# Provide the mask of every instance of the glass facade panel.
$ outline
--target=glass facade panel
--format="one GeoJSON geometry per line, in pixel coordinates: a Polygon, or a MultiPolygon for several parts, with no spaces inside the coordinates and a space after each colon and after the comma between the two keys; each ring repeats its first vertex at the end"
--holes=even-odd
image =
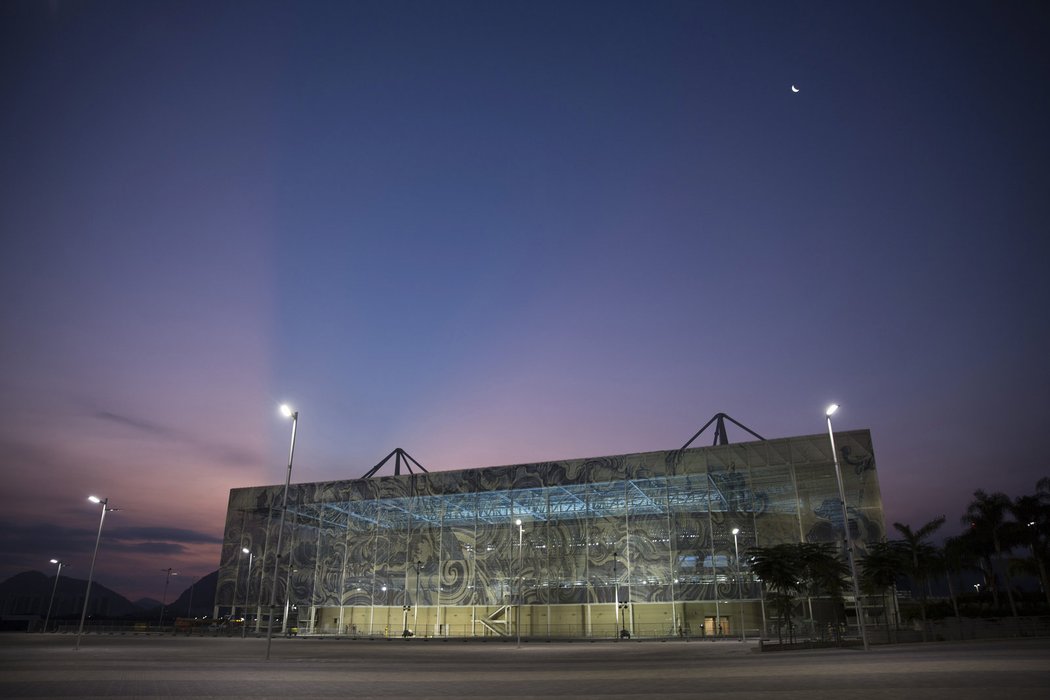
{"type": "MultiPolygon", "coordinates": [[[[826,434],[706,448],[316,484],[291,485],[277,583],[278,611],[299,609],[297,624],[301,633],[402,634],[496,636],[512,634],[588,636],[615,634],[700,634],[705,618],[731,618],[746,627],[761,619],[759,585],[746,569],[746,553],[751,547],[798,541],[835,542],[842,527],[835,473],[826,434]]],[[[231,614],[268,604],[275,569],[282,486],[236,489],[231,492],[216,602],[217,612],[231,614]],[[251,577],[242,547],[254,553],[251,577]]],[[[870,435],[866,430],[836,434],[850,514],[850,532],[859,547],[883,537],[884,524],[870,435]]]]}

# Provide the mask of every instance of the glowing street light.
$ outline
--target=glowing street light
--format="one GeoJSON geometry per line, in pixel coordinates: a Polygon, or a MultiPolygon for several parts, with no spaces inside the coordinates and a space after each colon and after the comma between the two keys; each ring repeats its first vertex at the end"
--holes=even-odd
{"type": "Polygon", "coordinates": [[[46,632],[48,628],[50,616],[54,600],[61,571],[65,563],[56,559],[51,559],[50,563],[57,565],[57,571],[53,588],[48,607],[42,632],[46,632]]]}
{"type": "Polygon", "coordinates": [[[191,575],[192,581],[189,590],[189,594],[187,610],[187,617],[194,619],[193,610],[193,600],[194,588],[200,577],[195,575],[191,575]]]}
{"type": "Polygon", "coordinates": [[[159,621],[159,626],[163,626],[164,615],[166,607],[166,595],[171,575],[180,575],[170,567],[163,569],[161,571],[166,573],[165,584],[162,597],[162,603],[159,621]]]}
{"type": "Polygon", "coordinates": [[[418,636],[418,619],[419,601],[420,575],[424,565],[421,560],[417,560],[415,564],[416,581],[413,612],[414,616],[413,623],[413,636],[418,636]]]}
{"type": "Polygon", "coordinates": [[[246,579],[245,593],[244,612],[241,616],[245,619],[242,624],[242,639],[246,637],[246,631],[248,622],[247,617],[247,613],[249,602],[251,572],[254,555],[252,551],[245,547],[242,547],[242,553],[249,555],[248,567],[246,579]]]}
{"type": "Polygon", "coordinates": [[[833,403],[826,410],[826,417],[840,499],[844,535],[846,543],[858,624],[864,651],[870,650],[864,622],[860,593],[859,579],[856,566],[853,539],[850,532],[844,485],[832,427],[831,416],[839,409],[839,405],[833,403]]]}
{"type": "Polygon", "coordinates": [[[297,425],[298,411],[294,411],[288,404],[282,404],[279,409],[284,417],[292,419],[291,440],[286,479],[283,494],[281,513],[276,543],[273,582],[270,595],[267,634],[266,660],[270,659],[273,625],[274,610],[276,606],[276,596],[281,554],[281,543],[287,509],[288,494],[293,463],[297,425]]]}
{"type": "Polygon", "coordinates": [[[518,590],[516,610],[516,616],[517,647],[521,648],[521,620],[520,616],[523,593],[522,566],[523,530],[523,521],[519,518],[514,521],[519,531],[517,576],[518,590]]]}
{"type": "Polygon", "coordinates": [[[731,532],[734,540],[734,544],[736,567],[736,574],[738,586],[738,600],[740,609],[741,641],[746,643],[746,633],[744,623],[744,612],[742,588],[738,541],[739,528],[734,527],[731,532]]]}
{"type": "MultiPolygon", "coordinates": [[[[614,598],[615,614],[618,619],[621,614],[622,608],[620,604],[618,595],[619,591],[618,573],[617,569],[618,559],[618,552],[612,552],[613,562],[613,572],[614,594],[614,598]]],[[[620,622],[617,618],[614,622],[620,622]]],[[[624,622],[624,630],[625,628],[625,620],[624,622]]]]}
{"type": "Polygon", "coordinates": [[[94,550],[89,571],[82,613],[77,635],[75,650],[79,650],[80,642],[83,631],[90,594],[93,575],[93,571],[99,547],[102,530],[106,513],[117,509],[108,507],[108,498],[102,499],[93,495],[88,497],[89,502],[101,505],[101,513],[99,527],[94,550]]]}

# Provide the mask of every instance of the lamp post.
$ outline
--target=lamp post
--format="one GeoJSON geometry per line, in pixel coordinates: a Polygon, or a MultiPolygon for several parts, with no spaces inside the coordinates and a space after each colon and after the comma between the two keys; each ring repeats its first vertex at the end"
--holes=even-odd
{"type": "MultiPolygon", "coordinates": [[[[389,621],[390,617],[389,602],[389,597],[387,593],[387,585],[381,586],[382,599],[382,603],[384,610],[384,614],[386,621],[384,625],[384,637],[389,637],[389,621]]],[[[373,612],[373,619],[371,623],[370,634],[374,633],[374,610],[373,612]]]]}
{"type": "MultiPolygon", "coordinates": [[[[620,614],[620,608],[618,595],[619,589],[617,574],[618,553],[614,552],[613,555],[613,572],[614,594],[615,616],[618,618],[620,614]]],[[[619,621],[614,618],[614,622],[619,621]]]]}
{"type": "Polygon", "coordinates": [[[839,493],[845,541],[851,575],[857,619],[862,641],[863,649],[868,652],[869,646],[863,616],[858,575],[856,566],[853,539],[850,532],[843,479],[834,438],[831,416],[839,409],[839,404],[831,404],[826,410],[827,427],[833,456],[835,471],[839,493]]]}
{"type": "Polygon", "coordinates": [[[414,605],[413,616],[413,636],[418,636],[418,618],[419,598],[420,574],[423,567],[423,562],[419,560],[415,564],[416,579],[415,594],[413,601],[414,605]]]}
{"type": "Polygon", "coordinates": [[[194,617],[192,610],[194,588],[196,583],[199,581],[200,576],[192,576],[191,585],[189,589],[189,597],[187,609],[187,617],[193,619],[194,617]]]}
{"type": "Polygon", "coordinates": [[[517,647],[520,648],[521,644],[521,621],[520,616],[521,608],[523,583],[521,579],[522,573],[523,524],[522,520],[519,518],[514,521],[519,530],[518,553],[518,561],[516,577],[517,579],[517,593],[515,622],[517,641],[517,647]]]}
{"type": "Polygon", "coordinates": [[[629,638],[629,634],[626,628],[626,617],[630,608],[630,603],[628,599],[621,603],[619,600],[619,582],[617,568],[618,558],[618,554],[614,552],[613,557],[614,563],[613,567],[614,589],[614,601],[616,608],[616,614],[619,618],[620,628],[617,632],[618,639],[623,638],[624,639],[629,638]]]}
{"type": "Polygon", "coordinates": [[[75,650],[79,650],[80,642],[83,631],[89,600],[93,575],[93,571],[99,547],[102,530],[106,513],[117,509],[108,507],[108,498],[102,499],[92,495],[87,498],[90,502],[101,505],[101,513],[99,526],[94,550],[91,562],[86,588],[82,613],[77,635],[75,650]]]}
{"type": "Polygon", "coordinates": [[[166,595],[170,578],[173,575],[177,576],[179,572],[175,572],[171,566],[166,569],[162,569],[161,571],[166,573],[165,584],[163,591],[161,611],[158,625],[163,626],[164,615],[166,607],[166,595]]]}
{"type": "MultiPolygon", "coordinates": [[[[410,634],[410,633],[407,627],[407,617],[408,613],[413,607],[409,604],[406,603],[402,605],[403,613],[403,625],[402,638],[407,638],[410,634]]],[[[407,589],[404,594],[407,596],[407,589]]]]}
{"type": "Polygon", "coordinates": [[[249,602],[250,586],[251,572],[254,555],[248,548],[242,547],[242,553],[249,555],[248,569],[246,578],[244,610],[242,626],[242,639],[246,637],[246,631],[248,622],[247,617],[247,613],[249,602]]]}
{"type": "Polygon", "coordinates": [[[288,494],[293,462],[298,415],[298,411],[294,411],[286,404],[282,404],[279,409],[284,417],[292,419],[291,439],[287,471],[283,494],[281,514],[276,542],[274,572],[270,598],[267,632],[266,661],[270,659],[273,625],[273,615],[276,604],[276,597],[281,551],[281,543],[287,508],[288,494]]]}
{"type": "Polygon", "coordinates": [[[51,559],[50,563],[57,565],[57,571],[53,588],[48,607],[42,632],[46,632],[49,624],[49,620],[57,588],[58,582],[62,569],[66,564],[58,559],[51,559]]]}
{"type": "Polygon", "coordinates": [[[736,574],[738,586],[738,599],[740,611],[741,641],[746,643],[746,633],[744,623],[744,611],[742,591],[742,585],[739,554],[738,540],[739,528],[734,527],[731,532],[734,540],[734,546],[736,567],[736,574]]]}

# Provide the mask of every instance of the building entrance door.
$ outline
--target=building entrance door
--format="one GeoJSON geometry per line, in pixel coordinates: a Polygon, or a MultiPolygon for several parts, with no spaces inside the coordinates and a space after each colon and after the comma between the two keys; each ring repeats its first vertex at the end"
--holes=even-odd
{"type": "Polygon", "coordinates": [[[716,626],[716,616],[705,616],[704,627],[705,636],[713,636],[717,635],[722,636],[730,634],[730,621],[725,615],[718,618],[718,625],[716,626]]]}

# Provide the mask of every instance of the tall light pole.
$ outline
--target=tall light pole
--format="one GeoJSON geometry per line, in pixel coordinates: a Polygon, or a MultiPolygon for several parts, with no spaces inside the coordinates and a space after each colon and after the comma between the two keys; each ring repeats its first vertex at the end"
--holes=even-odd
{"type": "Polygon", "coordinates": [[[175,572],[172,567],[168,567],[168,568],[160,570],[166,573],[165,583],[163,591],[161,611],[158,625],[162,627],[163,625],[163,621],[166,608],[166,595],[170,579],[173,575],[177,576],[179,572],[175,572]]]}
{"type": "MultiPolygon", "coordinates": [[[[621,613],[621,608],[619,602],[618,593],[619,589],[617,568],[618,558],[618,553],[613,551],[613,572],[614,594],[614,604],[615,608],[614,615],[614,622],[618,623],[618,619],[621,613]]],[[[618,635],[619,631],[617,630],[613,635],[618,635]]]]}
{"type": "Polygon", "coordinates": [[[420,559],[415,564],[416,579],[415,594],[413,601],[414,605],[413,632],[413,636],[417,636],[418,632],[418,618],[419,598],[420,574],[423,567],[423,563],[420,559]]]}
{"type": "MultiPolygon", "coordinates": [[[[614,601],[616,608],[616,615],[619,620],[619,630],[617,631],[618,639],[624,639],[629,638],[629,634],[626,628],[626,617],[630,609],[630,603],[629,599],[622,602],[619,601],[619,582],[617,570],[618,554],[614,552],[613,555],[614,601]]],[[[627,571],[629,562],[625,559],[625,569],[627,571]]]]}
{"type": "Polygon", "coordinates": [[[736,568],[736,574],[738,586],[738,599],[740,611],[741,637],[741,642],[746,642],[746,633],[744,623],[744,612],[739,553],[738,540],[739,528],[734,527],[731,532],[734,540],[734,544],[736,568]]]}
{"type": "Polygon", "coordinates": [[[192,610],[194,588],[200,577],[193,575],[192,578],[191,585],[189,589],[189,597],[187,609],[187,617],[193,619],[194,617],[192,610]]]}
{"type": "Polygon", "coordinates": [[[62,569],[66,564],[58,559],[51,559],[50,563],[57,565],[57,572],[45,619],[45,623],[42,632],[46,632],[49,624],[49,620],[57,588],[58,582],[62,569]]]}
{"type": "Polygon", "coordinates": [[[242,548],[242,553],[249,555],[248,569],[246,578],[244,612],[242,626],[242,639],[246,637],[246,631],[248,623],[247,617],[247,613],[249,602],[250,586],[251,572],[254,555],[248,548],[242,548]]]}
{"type": "Polygon", "coordinates": [[[266,660],[270,659],[272,638],[274,609],[276,605],[276,596],[281,553],[281,543],[287,508],[289,486],[293,463],[298,415],[298,411],[293,411],[287,404],[283,404],[279,407],[282,415],[292,420],[291,440],[285,485],[284,487],[280,520],[276,543],[273,582],[270,595],[267,634],[266,660]]]}
{"type": "Polygon", "coordinates": [[[83,609],[76,640],[75,650],[79,650],[81,636],[82,636],[90,594],[93,575],[93,571],[99,547],[102,530],[106,513],[117,509],[108,507],[108,498],[102,499],[92,495],[87,498],[93,503],[101,505],[101,513],[99,526],[94,550],[91,562],[84,599],[83,609]]]}
{"type": "Polygon", "coordinates": [[[518,580],[518,590],[516,610],[516,622],[517,646],[519,649],[521,645],[521,621],[520,616],[521,608],[523,583],[521,579],[522,573],[523,524],[523,521],[519,518],[514,521],[519,530],[518,553],[518,561],[516,577],[518,580]]]}
{"type": "Polygon", "coordinates": [[[826,415],[829,438],[831,446],[840,499],[841,511],[843,522],[843,530],[851,575],[857,619],[862,641],[863,649],[868,652],[869,645],[864,622],[858,575],[856,566],[853,539],[850,532],[843,479],[834,438],[831,416],[839,409],[839,404],[831,404],[826,410],[826,415]]]}

